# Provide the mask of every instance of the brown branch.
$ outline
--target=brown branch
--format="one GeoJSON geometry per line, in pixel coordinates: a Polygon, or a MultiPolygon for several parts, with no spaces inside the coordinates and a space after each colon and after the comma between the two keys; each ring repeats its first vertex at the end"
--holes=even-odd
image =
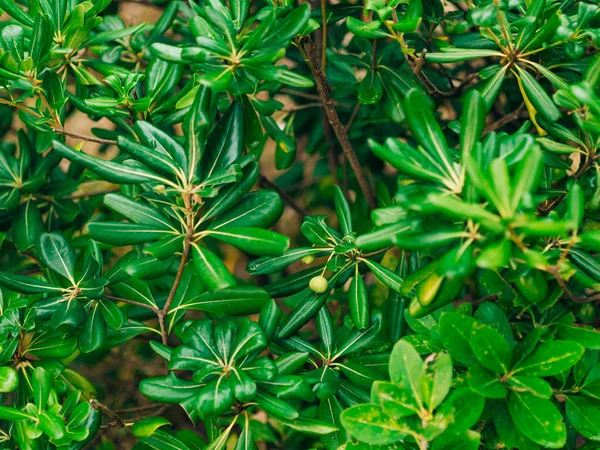
{"type": "Polygon", "coordinates": [[[426,61],[425,54],[426,56],[426,50],[424,49],[416,60],[411,59],[409,55],[405,53],[405,58],[409,65],[413,73],[421,82],[425,87],[430,95],[439,95],[443,97],[454,97],[459,95],[473,80],[478,80],[480,76],[476,73],[469,74],[461,83],[450,91],[442,91],[433,84],[422,70],[426,61]]]}
{"type": "Polygon", "coordinates": [[[548,272],[553,275],[562,291],[574,302],[577,303],[577,299],[567,286],[565,281],[556,266],[548,267],[548,272]]]}
{"type": "Polygon", "coordinates": [[[350,129],[356,117],[361,105],[360,103],[357,103],[355,108],[354,109],[348,122],[344,127],[346,132],[348,132],[350,129]]]}
{"type": "Polygon", "coordinates": [[[357,157],[351,144],[343,124],[341,122],[334,106],[329,87],[326,79],[321,67],[321,63],[317,55],[317,50],[315,45],[309,37],[305,37],[303,46],[305,59],[313,75],[318,92],[329,122],[332,127],[356,177],[359,185],[371,209],[376,207],[375,200],[357,157]]]}
{"type": "Polygon", "coordinates": [[[111,300],[120,302],[148,309],[156,313],[159,311],[158,308],[154,307],[154,306],[139,302],[110,295],[105,295],[104,298],[111,300]]]}
{"type": "Polygon", "coordinates": [[[99,195],[102,195],[114,192],[119,192],[121,188],[117,187],[113,187],[115,188],[110,188],[102,190],[92,192],[88,193],[84,192],[79,193],[75,193],[71,195],[61,197],[64,199],[74,199],[87,198],[99,195]]]}
{"type": "Polygon", "coordinates": [[[121,428],[125,427],[125,422],[120,416],[110,409],[95,399],[90,399],[89,402],[91,406],[95,409],[100,410],[103,414],[111,419],[110,423],[115,424],[111,427],[121,428]]]}
{"type": "Polygon", "coordinates": [[[327,0],[321,0],[321,8],[322,24],[321,47],[321,65],[324,76],[326,73],[326,57],[327,35],[327,12],[326,10],[327,0]]]}
{"type": "Polygon", "coordinates": [[[158,5],[153,3],[151,0],[115,0],[116,2],[123,3],[133,3],[145,5],[150,6],[158,7],[158,5]]]}
{"type": "Polygon", "coordinates": [[[295,202],[295,200],[278,186],[263,175],[263,174],[259,174],[259,182],[261,186],[275,190],[280,196],[284,202],[289,206],[302,218],[303,218],[309,215],[307,211],[295,202]]]}
{"type": "Polygon", "coordinates": [[[572,299],[576,304],[580,304],[591,303],[596,302],[600,300],[600,293],[597,293],[593,295],[588,297],[589,296],[579,296],[572,299]]]}
{"type": "Polygon", "coordinates": [[[87,141],[101,144],[106,145],[116,145],[118,141],[99,138],[93,136],[89,136],[74,132],[66,130],[62,128],[52,128],[52,132],[60,134],[87,141]]]}
{"type": "Polygon", "coordinates": [[[317,107],[321,108],[322,106],[320,102],[318,103],[314,102],[316,103],[308,103],[297,105],[292,105],[281,110],[284,112],[292,112],[305,109],[317,107]]]}
{"type": "Polygon", "coordinates": [[[521,112],[525,105],[524,101],[519,107],[512,112],[487,126],[484,130],[482,135],[484,136],[489,133],[496,130],[509,123],[519,118],[521,112]]]}
{"type": "Polygon", "coordinates": [[[118,414],[123,414],[149,410],[151,409],[160,408],[164,406],[164,404],[158,403],[149,405],[134,407],[118,410],[113,411],[118,414]]]}
{"type": "Polygon", "coordinates": [[[183,198],[186,214],[186,234],[184,242],[184,247],[179,267],[175,279],[163,308],[157,312],[161,332],[161,336],[163,345],[167,345],[168,332],[167,331],[165,322],[165,318],[168,314],[171,305],[181,281],[182,277],[188,258],[194,233],[194,219],[193,208],[191,200],[191,194],[184,191],[183,198]]]}
{"type": "MultiPolygon", "coordinates": [[[[284,88],[279,91],[281,93],[292,95],[311,100],[315,100],[319,101],[319,106],[321,103],[321,96],[295,90],[284,88]]],[[[332,103],[336,106],[348,108],[352,108],[352,105],[335,101],[332,103]]]]}
{"type": "Polygon", "coordinates": [[[155,411],[148,414],[144,414],[134,418],[126,419],[121,418],[117,413],[94,399],[90,399],[90,403],[94,409],[98,409],[111,420],[101,426],[102,429],[115,428],[123,428],[129,424],[137,422],[145,418],[162,415],[167,410],[170,408],[171,404],[163,404],[155,411]]]}

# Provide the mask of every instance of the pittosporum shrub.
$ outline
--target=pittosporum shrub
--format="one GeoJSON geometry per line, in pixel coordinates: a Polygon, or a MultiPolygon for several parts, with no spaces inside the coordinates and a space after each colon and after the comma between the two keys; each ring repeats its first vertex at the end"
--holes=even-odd
{"type": "Polygon", "coordinates": [[[5,449],[411,449],[600,449],[600,258],[600,8],[594,0],[383,0],[319,2],[223,0],[0,0],[0,401],[0,448],[5,449]]]}

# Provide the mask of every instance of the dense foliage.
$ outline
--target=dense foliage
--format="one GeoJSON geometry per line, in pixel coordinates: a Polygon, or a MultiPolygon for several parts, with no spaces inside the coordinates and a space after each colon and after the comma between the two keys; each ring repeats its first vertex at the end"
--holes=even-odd
{"type": "Polygon", "coordinates": [[[600,449],[600,203],[600,8],[594,0],[378,0],[304,3],[287,0],[87,0],[0,0],[0,448],[5,449],[321,449],[600,449]],[[134,7],[150,15],[146,24],[125,17],[134,7]]]}

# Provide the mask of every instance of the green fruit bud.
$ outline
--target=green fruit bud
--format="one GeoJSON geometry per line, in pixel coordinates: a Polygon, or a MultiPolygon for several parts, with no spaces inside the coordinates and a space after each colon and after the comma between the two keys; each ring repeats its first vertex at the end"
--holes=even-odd
{"type": "Polygon", "coordinates": [[[304,264],[308,265],[313,263],[315,259],[315,255],[311,254],[303,257],[301,260],[304,264]]]}
{"type": "Polygon", "coordinates": [[[309,285],[310,289],[314,292],[319,294],[322,293],[326,292],[329,286],[328,280],[323,276],[315,276],[310,280],[309,285]]]}

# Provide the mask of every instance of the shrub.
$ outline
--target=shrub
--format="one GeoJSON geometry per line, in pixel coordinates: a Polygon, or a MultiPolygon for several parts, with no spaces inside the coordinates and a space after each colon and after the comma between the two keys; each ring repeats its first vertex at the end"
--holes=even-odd
{"type": "Polygon", "coordinates": [[[0,447],[8,449],[284,449],[593,449],[600,445],[600,339],[597,304],[600,300],[600,166],[600,7],[592,2],[569,0],[483,0],[465,2],[426,0],[303,3],[290,1],[0,0],[0,213],[2,254],[0,266],[0,447]],[[159,17],[150,24],[128,25],[130,8],[144,8],[159,17]]]}

